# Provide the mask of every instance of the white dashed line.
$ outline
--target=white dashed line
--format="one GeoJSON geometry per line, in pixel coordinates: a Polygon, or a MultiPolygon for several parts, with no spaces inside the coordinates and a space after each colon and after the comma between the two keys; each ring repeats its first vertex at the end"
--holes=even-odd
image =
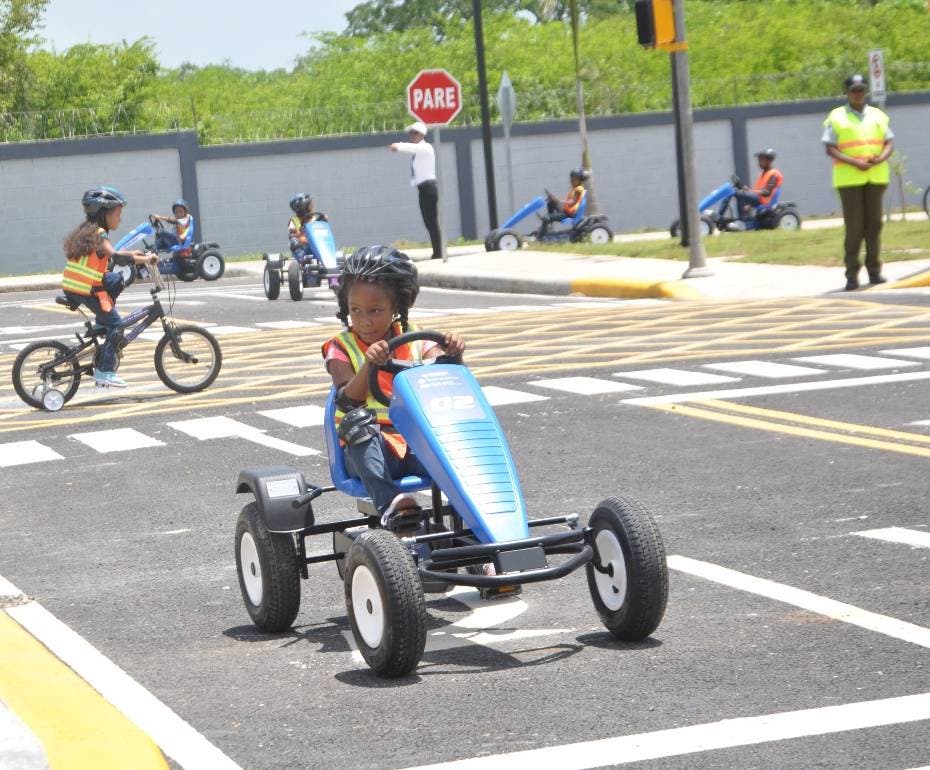
{"type": "Polygon", "coordinates": [[[930,548],[930,532],[909,529],[897,527],[889,527],[855,532],[851,534],[858,536],[888,542],[908,545],[923,548],[930,548]]]}
{"type": "Polygon", "coordinates": [[[258,414],[279,422],[298,428],[303,428],[323,425],[325,410],[321,407],[314,405],[306,405],[263,411],[259,411],[258,414]]]}
{"type": "Polygon", "coordinates": [[[589,377],[568,377],[537,380],[528,384],[532,385],[580,395],[592,395],[621,392],[633,390],[642,390],[641,386],[589,377]]]}
{"type": "Polygon", "coordinates": [[[50,448],[33,440],[3,444],[0,444],[0,468],[65,459],[61,455],[50,448]]]}
{"type": "Polygon", "coordinates": [[[496,386],[483,386],[482,390],[490,405],[493,406],[499,406],[549,400],[549,397],[496,386]]]}
{"type": "Polygon", "coordinates": [[[317,450],[297,444],[265,435],[265,431],[226,417],[218,416],[167,423],[174,429],[200,440],[208,440],[226,438],[240,438],[269,448],[276,449],[295,456],[307,456],[321,454],[317,450]]]}
{"type": "Polygon", "coordinates": [[[670,368],[656,368],[658,369],[641,370],[626,372],[614,372],[613,377],[639,379],[664,384],[679,386],[689,386],[713,384],[721,384],[727,382],[736,382],[740,379],[725,376],[670,368]]]}
{"type": "Polygon", "coordinates": [[[825,370],[786,364],[770,362],[759,360],[748,360],[723,363],[704,364],[703,367],[742,375],[753,376],[772,379],[805,376],[809,376],[826,373],[825,370]]]}
{"type": "Polygon", "coordinates": [[[101,431],[72,434],[70,437],[86,445],[100,453],[105,453],[132,450],[151,447],[164,446],[164,442],[146,435],[132,428],[124,428],[101,431]]]}
{"type": "Polygon", "coordinates": [[[853,354],[831,354],[827,355],[794,358],[797,361],[827,365],[843,368],[862,370],[870,370],[889,369],[905,367],[920,366],[918,362],[872,356],[853,354]]]}

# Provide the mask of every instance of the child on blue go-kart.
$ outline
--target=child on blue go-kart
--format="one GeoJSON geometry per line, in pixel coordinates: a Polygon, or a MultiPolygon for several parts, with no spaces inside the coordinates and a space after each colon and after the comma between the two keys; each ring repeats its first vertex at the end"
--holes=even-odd
{"type": "Polygon", "coordinates": [[[289,202],[290,207],[295,214],[288,222],[288,229],[289,247],[294,258],[302,264],[305,260],[314,258],[305,229],[307,223],[319,220],[328,221],[327,215],[314,211],[313,199],[309,194],[301,192],[293,196],[289,202]]]}
{"type": "Polygon", "coordinates": [[[729,225],[729,229],[745,229],[738,224],[755,218],[757,212],[770,206],[773,200],[778,198],[784,179],[782,172],[772,166],[776,157],[776,151],[772,148],[766,148],[755,153],[760,169],[760,174],[752,188],[743,185],[736,194],[740,220],[729,225]]]}
{"type": "Polygon", "coordinates": [[[175,225],[175,233],[160,228],[155,235],[155,246],[158,251],[169,251],[180,256],[190,256],[194,232],[193,221],[187,201],[183,199],[177,199],[172,205],[172,217],[154,214],[151,217],[159,221],[175,225]]]}
{"type": "Polygon", "coordinates": [[[589,176],[584,169],[573,169],[570,173],[570,186],[569,191],[565,199],[561,199],[550,193],[547,201],[548,213],[541,225],[539,232],[540,237],[546,233],[550,224],[575,217],[587,192],[583,184],[589,176]]]}

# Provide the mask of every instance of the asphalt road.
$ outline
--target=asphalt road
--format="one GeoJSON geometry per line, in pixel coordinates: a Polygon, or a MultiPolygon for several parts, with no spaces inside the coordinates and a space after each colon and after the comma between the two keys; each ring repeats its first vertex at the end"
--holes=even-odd
{"type": "MultiPolygon", "coordinates": [[[[531,516],[589,512],[606,496],[635,496],[653,511],[670,557],[671,594],[663,623],[647,642],[621,645],[603,630],[582,575],[527,587],[519,598],[481,604],[470,592],[428,597],[430,643],[416,675],[397,681],[379,680],[354,655],[341,584],[332,565],[312,566],[296,627],[282,635],[261,634],[251,625],[239,594],[233,552],[233,522],[246,500],[233,490],[237,471],[246,466],[293,464],[321,483],[329,480],[318,427],[299,427],[276,410],[323,403],[327,382],[319,363],[319,343],[332,333],[333,299],[269,302],[246,280],[180,287],[175,315],[219,327],[225,367],[213,389],[195,396],[176,396],[153,378],[150,341],[135,342],[126,361],[128,392],[96,391],[86,382],[73,403],[54,416],[22,408],[7,381],[0,389],[0,506],[0,574],[40,602],[243,768],[401,768],[543,749],[549,754],[498,758],[507,767],[594,767],[635,761],[647,768],[917,767],[929,762],[930,566],[926,471],[930,446],[930,295],[880,295],[877,301],[834,299],[702,305],[422,291],[419,325],[462,330],[469,343],[467,359],[493,400],[515,456],[531,516]],[[149,446],[101,454],[87,434],[130,428],[149,446]],[[233,438],[196,439],[190,421],[222,416],[248,427],[233,438]],[[23,442],[35,442],[61,458],[23,463],[23,442]],[[748,361],[807,368],[796,370],[733,365],[748,361]],[[628,742],[591,743],[638,735],[628,742]]],[[[44,334],[66,334],[70,316],[50,310],[47,295],[0,296],[0,364],[8,372],[17,344],[44,334]]],[[[329,495],[316,510],[322,520],[351,513],[353,504],[329,495]]],[[[123,306],[146,295],[132,289],[123,306]]]]}

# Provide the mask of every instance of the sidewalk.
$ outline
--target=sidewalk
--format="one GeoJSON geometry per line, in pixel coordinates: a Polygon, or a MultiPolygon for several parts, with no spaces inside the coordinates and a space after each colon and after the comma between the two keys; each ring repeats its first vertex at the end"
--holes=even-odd
{"type": "MultiPolygon", "coordinates": [[[[725,257],[707,259],[712,275],[700,278],[681,279],[689,263],[682,261],[597,255],[580,255],[523,249],[515,252],[486,252],[481,245],[450,247],[447,263],[429,259],[430,249],[411,249],[406,252],[417,262],[421,285],[454,289],[489,291],[517,294],[582,295],[595,297],[689,299],[766,299],[784,297],[816,296],[842,290],[845,280],[839,258],[835,267],[773,265],[730,261],[725,257]]],[[[876,289],[930,287],[930,259],[884,263],[883,272],[889,282],[876,289]]],[[[56,274],[0,278],[0,292],[36,290],[58,291],[61,277],[56,274]]],[[[260,284],[264,261],[227,262],[226,277],[254,276],[260,284]]],[[[618,235],[618,240],[651,239],[669,236],[659,233],[618,235]]]]}

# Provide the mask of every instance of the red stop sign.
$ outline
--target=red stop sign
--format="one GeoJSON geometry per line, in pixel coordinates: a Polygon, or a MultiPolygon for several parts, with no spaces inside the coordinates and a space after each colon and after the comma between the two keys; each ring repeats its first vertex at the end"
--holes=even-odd
{"type": "Polygon", "coordinates": [[[444,69],[422,70],[407,86],[408,109],[411,114],[427,125],[440,126],[446,125],[452,121],[461,109],[461,84],[444,69]]]}

